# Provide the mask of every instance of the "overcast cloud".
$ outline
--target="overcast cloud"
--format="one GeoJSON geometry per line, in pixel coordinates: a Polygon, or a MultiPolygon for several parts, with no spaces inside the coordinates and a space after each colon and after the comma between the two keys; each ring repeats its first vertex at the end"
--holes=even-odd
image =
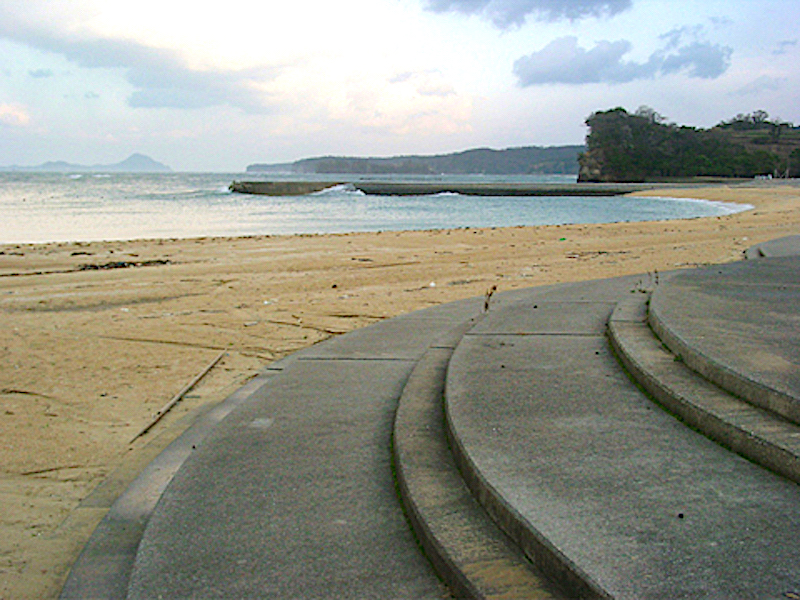
{"type": "Polygon", "coordinates": [[[85,164],[113,163],[139,151],[180,170],[239,170],[254,162],[286,162],[313,155],[361,155],[438,154],[479,147],[577,144],[586,138],[585,118],[593,112],[621,105],[631,110],[646,104],[676,122],[705,127],[736,115],[762,109],[787,121],[800,122],[800,51],[796,25],[800,20],[798,0],[510,0],[305,0],[262,3],[240,0],[192,5],[176,0],[0,0],[0,165],[33,165],[56,159],[85,164]]]}
{"type": "Polygon", "coordinates": [[[429,0],[428,5],[429,9],[436,12],[458,12],[466,14],[478,14],[490,19],[497,26],[503,28],[521,25],[529,14],[540,20],[552,22],[563,20],[574,21],[591,17],[611,16],[631,8],[632,0],[429,0]]]}
{"type": "MultiPolygon", "coordinates": [[[[89,36],[80,37],[71,32],[50,31],[45,24],[39,27],[29,22],[17,20],[12,12],[4,12],[0,5],[0,36],[38,49],[62,55],[79,66],[91,68],[122,69],[126,79],[135,89],[128,99],[131,107],[195,109],[221,105],[230,105],[248,112],[260,113],[269,110],[269,105],[257,85],[274,77],[275,70],[264,68],[254,68],[239,70],[199,70],[190,68],[177,51],[150,47],[131,40],[111,39],[89,36]]],[[[54,73],[47,68],[28,71],[35,78],[51,77],[54,73]]]]}
{"type": "Polygon", "coordinates": [[[732,49],[721,45],[695,41],[679,47],[675,46],[674,37],[669,37],[668,50],[655,51],[645,62],[628,61],[623,58],[632,50],[632,44],[625,40],[597,42],[592,49],[583,49],[575,36],[566,36],[552,41],[541,50],[519,58],[513,68],[519,84],[524,87],[545,84],[583,84],[598,83],[617,84],[680,72],[684,72],[690,77],[712,79],[721,76],[730,65],[732,49]]]}
{"type": "Polygon", "coordinates": [[[766,91],[780,91],[787,83],[789,78],[783,77],[772,77],[764,75],[759,77],[738,90],[731,92],[732,95],[739,96],[752,96],[762,94],[766,91]]]}
{"type": "Polygon", "coordinates": [[[798,40],[794,39],[792,40],[783,40],[778,42],[777,46],[773,52],[774,55],[779,56],[786,54],[789,50],[797,46],[798,40]]]}

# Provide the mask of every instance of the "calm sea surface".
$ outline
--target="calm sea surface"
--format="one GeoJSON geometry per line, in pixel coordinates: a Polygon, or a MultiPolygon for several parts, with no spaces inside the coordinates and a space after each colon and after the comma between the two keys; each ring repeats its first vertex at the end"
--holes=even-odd
{"type": "MultiPolygon", "coordinates": [[[[232,180],[257,180],[259,176],[220,173],[122,174],[0,173],[0,243],[168,238],[369,231],[639,221],[726,215],[749,208],[737,205],[685,199],[606,197],[486,197],[443,194],[428,196],[370,196],[343,186],[306,196],[272,197],[229,193],[228,186],[232,180]]],[[[469,177],[459,177],[458,181],[574,182],[574,176],[503,177],[469,177]]],[[[317,177],[329,180],[337,176],[317,177]]],[[[285,178],[298,179],[297,174],[285,178]]]]}

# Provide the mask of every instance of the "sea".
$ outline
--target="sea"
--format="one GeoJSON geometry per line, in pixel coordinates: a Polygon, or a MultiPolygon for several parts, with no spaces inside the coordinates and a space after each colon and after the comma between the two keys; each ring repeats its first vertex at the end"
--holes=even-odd
{"type": "MultiPolygon", "coordinates": [[[[233,180],[286,179],[346,180],[369,179],[364,176],[325,176],[286,174],[257,175],[238,173],[48,173],[0,172],[0,243],[29,243],[224,236],[246,236],[493,227],[681,219],[726,215],[753,207],[694,199],[611,197],[525,197],[469,196],[450,193],[420,196],[369,196],[346,185],[336,186],[311,195],[278,197],[233,193],[227,188],[233,180]]],[[[435,181],[575,183],[575,176],[547,175],[504,177],[495,176],[423,177],[402,176],[401,181],[435,181]]]]}

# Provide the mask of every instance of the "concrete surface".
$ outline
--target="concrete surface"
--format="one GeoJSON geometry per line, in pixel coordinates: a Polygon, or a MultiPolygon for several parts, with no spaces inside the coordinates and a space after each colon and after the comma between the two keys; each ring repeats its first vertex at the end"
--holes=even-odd
{"type": "Polygon", "coordinates": [[[345,181],[233,181],[228,188],[233,192],[274,196],[291,195],[303,195],[316,192],[338,185],[349,185],[369,195],[427,195],[447,192],[468,195],[495,196],[616,196],[639,191],[663,188],[668,189],[678,187],[700,187],[696,184],[624,183],[570,183],[558,184],[536,183],[486,183],[462,182],[363,180],[355,178],[345,181]]]}
{"type": "Polygon", "coordinates": [[[470,493],[456,466],[444,428],[443,399],[446,369],[454,349],[470,322],[435,343],[418,362],[403,391],[395,419],[393,442],[397,478],[410,521],[425,552],[457,598],[480,598],[493,599],[522,598],[535,599],[576,597],[570,592],[560,589],[540,570],[535,568],[519,549],[494,523],[470,493]]]}
{"type": "Polygon", "coordinates": [[[649,297],[638,295],[628,301],[618,304],[610,318],[608,329],[609,339],[616,354],[628,372],[661,405],[688,424],[726,447],[795,482],[800,484],[800,427],[771,412],[757,407],[725,391],[689,368],[658,339],[647,324],[647,305],[649,297]]]}
{"type": "Polygon", "coordinates": [[[419,548],[404,517],[392,474],[391,431],[398,398],[414,365],[435,336],[476,314],[481,303],[471,301],[388,321],[303,351],[215,429],[187,460],[164,493],[147,526],[138,551],[128,593],[129,598],[179,597],[386,598],[443,598],[448,592],[419,548]]]}
{"type": "Polygon", "coordinates": [[[82,502],[78,510],[104,508],[108,510],[72,567],[60,596],[61,600],[83,600],[89,598],[122,598],[126,596],[132,569],[144,530],[163,491],[194,449],[222,419],[243,402],[273,374],[280,371],[280,365],[271,365],[268,369],[238,390],[223,402],[202,414],[184,433],[172,442],[150,462],[119,497],[110,502],[103,483],[82,502]]]}
{"type": "Polygon", "coordinates": [[[630,280],[616,280],[592,300],[594,283],[537,294],[488,315],[459,344],[450,363],[446,390],[448,417],[473,492],[534,561],[560,559],[567,569],[560,577],[575,577],[614,598],[781,598],[800,589],[796,540],[800,532],[800,496],[796,485],[745,460],[690,429],[651,403],[618,367],[605,338],[605,324],[613,308],[609,295],[614,287],[617,298],[629,297],[633,287],[630,280]]]}
{"type": "Polygon", "coordinates": [[[793,235],[757,244],[745,251],[745,258],[750,259],[755,259],[765,257],[796,256],[800,253],[800,235],[793,235]]]}
{"type": "Polygon", "coordinates": [[[682,272],[670,280],[669,285],[657,286],[650,303],[649,322],[660,339],[691,368],[722,387],[758,406],[772,411],[796,423],[800,423],[800,344],[798,340],[800,305],[800,256],[787,256],[744,261],[682,272]]]}

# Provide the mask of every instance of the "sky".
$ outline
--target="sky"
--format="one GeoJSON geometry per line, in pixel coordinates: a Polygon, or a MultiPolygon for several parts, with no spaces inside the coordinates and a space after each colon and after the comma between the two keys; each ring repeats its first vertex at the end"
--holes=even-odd
{"type": "Polygon", "coordinates": [[[165,0],[0,0],[0,165],[35,165],[56,159],[82,164],[109,164],[139,151],[180,171],[241,172],[250,163],[280,163],[320,155],[379,156],[446,153],[479,147],[582,144],[587,132],[585,120],[592,112],[621,106],[631,111],[646,105],[676,123],[706,128],[741,113],[765,110],[773,117],[800,125],[800,2],[794,0],[309,0],[192,2],[165,0]]]}

